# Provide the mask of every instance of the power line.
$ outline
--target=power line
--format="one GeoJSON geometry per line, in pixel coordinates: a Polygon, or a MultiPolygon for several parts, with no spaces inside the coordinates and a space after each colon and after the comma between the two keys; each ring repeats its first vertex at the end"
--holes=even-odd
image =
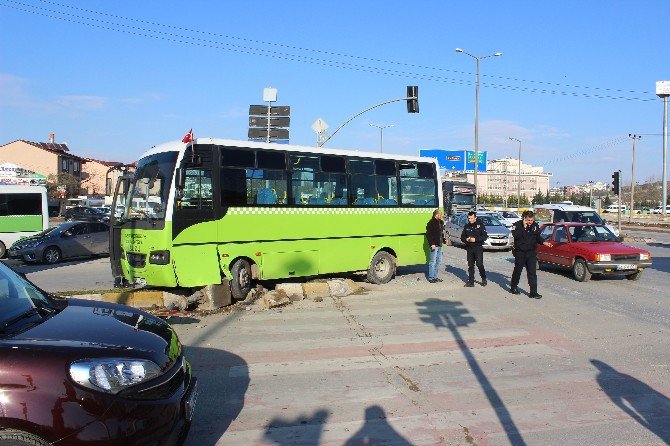
{"type": "MultiPolygon", "coordinates": [[[[443,76],[403,71],[378,67],[279,52],[177,34],[178,33],[150,29],[72,14],[11,0],[1,0],[0,5],[17,10],[50,18],[91,27],[143,37],[167,41],[181,44],[221,50],[330,67],[400,77],[410,77],[423,80],[464,85],[472,85],[473,81],[450,78],[443,76]]],[[[647,102],[656,101],[656,97],[648,99],[636,97],[616,96],[605,94],[558,91],[542,88],[486,83],[481,83],[483,87],[512,91],[516,91],[575,97],[647,102]]],[[[186,28],[176,28],[184,31],[239,40],[268,45],[279,46],[302,51],[311,51],[333,56],[353,58],[382,63],[388,63],[426,69],[446,71],[462,74],[467,73],[390,61],[303,48],[199,31],[186,28]]],[[[123,20],[136,22],[165,28],[167,25],[99,12],[43,0],[38,0],[46,3],[123,20]]],[[[630,91],[607,89],[596,87],[574,87],[587,88],[605,91],[639,93],[630,91]]],[[[545,83],[540,81],[524,81],[528,82],[545,83]]],[[[502,78],[518,80],[514,78],[502,78]]]]}
{"type": "MultiPolygon", "coordinates": [[[[215,33],[191,28],[181,27],[170,27],[179,30],[229,39],[243,41],[251,43],[285,48],[294,50],[312,52],[332,56],[349,58],[373,62],[390,64],[430,70],[443,71],[457,74],[468,75],[473,75],[473,73],[468,72],[402,62],[347,54],[323,50],[290,45],[279,43],[247,38],[225,34],[215,33]]],[[[653,94],[652,92],[646,91],[639,92],[632,90],[613,89],[601,87],[584,86],[525,79],[513,77],[506,77],[489,74],[481,74],[482,77],[498,78],[498,79],[532,83],[562,87],[588,89],[620,93],[643,94],[653,94]]],[[[130,21],[155,26],[164,27],[168,25],[155,22],[112,14],[69,5],[47,0],[37,0],[43,3],[109,17],[126,21],[130,21]]]]}

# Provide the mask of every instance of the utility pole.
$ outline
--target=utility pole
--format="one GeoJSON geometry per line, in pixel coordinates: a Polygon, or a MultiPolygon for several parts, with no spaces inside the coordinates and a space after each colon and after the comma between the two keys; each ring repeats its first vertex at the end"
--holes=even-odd
{"type": "Polygon", "coordinates": [[[593,205],[592,193],[593,181],[589,181],[589,207],[592,207],[593,205]]]}
{"type": "Polygon", "coordinates": [[[517,210],[520,211],[520,207],[521,203],[520,201],[521,191],[521,140],[518,139],[513,137],[509,137],[509,139],[515,141],[519,143],[518,150],[518,171],[517,198],[517,210]]]}
{"type": "Polygon", "coordinates": [[[629,222],[631,222],[634,209],[634,202],[635,174],[635,149],[636,141],[642,138],[642,136],[633,134],[627,135],[633,140],[632,149],[632,165],[631,188],[631,202],[629,214],[629,222]]]}
{"type": "Polygon", "coordinates": [[[658,81],[656,84],[656,94],[662,99],[664,104],[663,127],[663,155],[662,178],[662,204],[661,202],[662,215],[664,218],[667,214],[666,210],[667,200],[667,162],[668,140],[668,96],[670,96],[670,81],[658,81]]]}

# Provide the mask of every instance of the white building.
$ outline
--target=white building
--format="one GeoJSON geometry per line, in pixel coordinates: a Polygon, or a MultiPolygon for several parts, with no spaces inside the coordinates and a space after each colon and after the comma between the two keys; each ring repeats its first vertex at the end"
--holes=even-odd
{"type": "MultiPolygon", "coordinates": [[[[494,195],[504,197],[516,196],[518,188],[518,181],[521,180],[521,195],[526,196],[530,200],[540,191],[546,195],[549,190],[549,180],[552,175],[551,173],[545,173],[543,167],[532,166],[521,162],[521,170],[519,174],[519,160],[512,158],[502,158],[504,159],[489,160],[487,163],[487,173],[478,173],[477,183],[478,194],[483,194],[494,195]]],[[[474,177],[473,173],[467,173],[468,182],[474,182],[474,177]]]]}

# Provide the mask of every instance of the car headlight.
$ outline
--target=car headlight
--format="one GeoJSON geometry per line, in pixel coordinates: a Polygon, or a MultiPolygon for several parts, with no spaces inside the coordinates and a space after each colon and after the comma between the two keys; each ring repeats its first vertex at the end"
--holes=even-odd
{"type": "Polygon", "coordinates": [[[161,371],[158,365],[151,361],[131,358],[102,358],[98,359],[90,359],[73,362],[70,366],[69,372],[72,379],[77,383],[85,387],[109,393],[115,394],[130,386],[135,385],[154,378],[160,375],[161,371]]]}
{"type": "Polygon", "coordinates": [[[642,254],[641,252],[640,256],[640,260],[650,260],[650,254],[642,254]]]}
{"type": "Polygon", "coordinates": [[[596,254],[596,260],[599,261],[611,261],[611,254],[596,254]]]}
{"type": "Polygon", "coordinates": [[[22,243],[23,244],[17,246],[17,248],[22,249],[29,249],[37,247],[40,243],[39,241],[30,241],[32,242],[28,242],[22,243]]]}

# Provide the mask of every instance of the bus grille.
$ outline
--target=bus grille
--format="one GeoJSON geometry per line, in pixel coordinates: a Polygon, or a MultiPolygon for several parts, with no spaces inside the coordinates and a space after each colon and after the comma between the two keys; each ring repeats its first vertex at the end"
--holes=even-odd
{"type": "Polygon", "coordinates": [[[144,268],[146,264],[146,256],[145,254],[133,253],[127,253],[127,260],[130,265],[135,268],[144,268]]]}

